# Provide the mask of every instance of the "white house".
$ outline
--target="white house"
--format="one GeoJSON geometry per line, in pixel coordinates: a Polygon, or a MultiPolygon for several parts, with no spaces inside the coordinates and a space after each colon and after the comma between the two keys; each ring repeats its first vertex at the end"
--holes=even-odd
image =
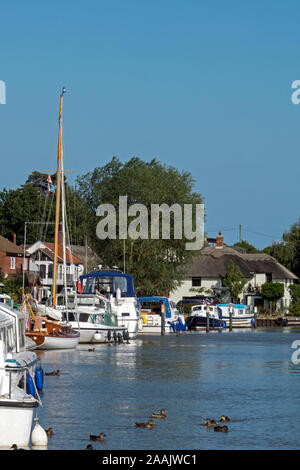
{"type": "MultiPolygon", "coordinates": [[[[54,252],[54,243],[49,243],[39,241],[26,248],[26,252],[29,256],[28,276],[29,282],[32,287],[33,295],[40,300],[43,298],[52,296],[51,295],[53,284],[54,252]]],[[[67,286],[70,288],[74,288],[79,277],[84,271],[84,267],[82,261],[73,253],[67,248],[66,251],[66,274],[67,286]]],[[[63,263],[63,247],[59,244],[58,249],[57,280],[57,291],[58,293],[64,288],[63,263]]]]}
{"type": "Polygon", "coordinates": [[[221,231],[216,239],[216,246],[208,246],[203,249],[199,258],[195,259],[191,266],[185,272],[185,279],[180,287],[170,293],[170,297],[176,302],[186,299],[201,295],[207,296],[211,296],[213,287],[224,291],[223,280],[226,274],[226,270],[230,259],[237,265],[247,281],[244,288],[243,292],[240,296],[240,302],[253,306],[268,306],[268,302],[264,300],[261,294],[261,286],[266,282],[280,282],[284,284],[284,295],[277,305],[282,309],[289,306],[291,299],[289,290],[289,286],[297,280],[297,276],[279,263],[276,259],[269,255],[264,253],[260,253],[250,254],[241,252],[231,247],[227,246],[223,243],[223,237],[221,231]],[[195,289],[203,291],[198,294],[192,290],[195,289]]]}

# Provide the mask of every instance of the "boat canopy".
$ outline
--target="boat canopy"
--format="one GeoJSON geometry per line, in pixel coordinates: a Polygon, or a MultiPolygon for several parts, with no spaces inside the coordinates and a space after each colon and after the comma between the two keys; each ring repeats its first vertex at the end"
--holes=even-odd
{"type": "Polygon", "coordinates": [[[161,306],[158,308],[153,308],[153,304],[158,304],[162,305],[162,303],[165,307],[165,314],[166,318],[171,318],[171,311],[170,306],[169,299],[165,297],[154,296],[150,296],[148,297],[139,297],[137,300],[138,309],[139,308],[151,309],[154,313],[159,314],[161,314],[161,306]]]}
{"type": "Polygon", "coordinates": [[[135,297],[134,284],[132,275],[119,272],[114,272],[96,271],[80,276],[80,279],[82,294],[95,294],[99,293],[106,296],[112,294],[115,298],[117,293],[117,289],[119,289],[121,297],[135,297]]]}

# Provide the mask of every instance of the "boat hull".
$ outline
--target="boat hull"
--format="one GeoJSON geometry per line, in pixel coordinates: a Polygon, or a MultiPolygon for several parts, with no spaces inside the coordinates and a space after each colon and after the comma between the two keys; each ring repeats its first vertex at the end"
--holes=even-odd
{"type": "MultiPolygon", "coordinates": [[[[232,322],[232,327],[235,328],[239,328],[237,327],[244,328],[248,327],[251,328],[252,326],[252,324],[254,320],[254,318],[253,316],[245,317],[234,317],[233,315],[232,322]]],[[[230,321],[229,317],[223,317],[222,320],[225,321],[226,325],[226,327],[229,327],[230,325],[230,321]]]]}
{"type": "Polygon", "coordinates": [[[79,332],[80,337],[79,338],[79,343],[84,344],[98,344],[110,342],[115,342],[114,336],[114,332],[116,335],[121,334],[123,339],[123,333],[127,331],[126,327],[119,327],[93,324],[85,322],[86,323],[80,323],[78,328],[78,322],[71,322],[72,327],[75,331],[79,332]]]}
{"type": "Polygon", "coordinates": [[[36,342],[36,349],[41,350],[65,349],[74,349],[79,343],[79,334],[67,336],[53,336],[49,335],[47,336],[33,334],[29,336],[36,342]]]}
{"type": "Polygon", "coordinates": [[[33,409],[39,405],[34,399],[27,402],[22,402],[6,399],[4,400],[0,400],[0,447],[9,448],[15,443],[18,447],[27,447],[29,446],[33,415],[33,409]]]}
{"type": "MultiPolygon", "coordinates": [[[[202,316],[196,315],[193,316],[189,316],[186,318],[186,322],[188,330],[203,330],[207,328],[207,318],[202,316]]],[[[224,321],[219,319],[209,317],[209,328],[212,329],[219,329],[224,327],[224,321]]]]}

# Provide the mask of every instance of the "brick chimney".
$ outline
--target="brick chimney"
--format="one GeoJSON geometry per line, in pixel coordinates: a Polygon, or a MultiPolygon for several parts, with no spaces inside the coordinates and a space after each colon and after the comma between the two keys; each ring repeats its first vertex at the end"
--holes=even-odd
{"type": "Polygon", "coordinates": [[[223,248],[223,237],[221,233],[221,230],[216,238],[216,248],[220,249],[223,248]]]}
{"type": "Polygon", "coordinates": [[[16,234],[13,234],[13,242],[16,246],[17,243],[16,242],[16,234]]]}

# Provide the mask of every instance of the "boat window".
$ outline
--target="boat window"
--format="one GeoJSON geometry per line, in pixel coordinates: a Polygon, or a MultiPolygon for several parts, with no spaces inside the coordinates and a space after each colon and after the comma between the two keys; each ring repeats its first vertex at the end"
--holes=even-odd
{"type": "Polygon", "coordinates": [[[119,288],[121,292],[127,292],[127,280],[125,277],[117,276],[114,279],[114,292],[119,288]]]}
{"type": "Polygon", "coordinates": [[[75,318],[75,314],[71,312],[68,312],[68,317],[69,321],[77,321],[77,318],[75,318]]]}
{"type": "Polygon", "coordinates": [[[24,319],[19,319],[19,347],[21,348],[25,346],[25,336],[24,331],[25,333],[24,323],[24,319]]]}
{"type": "Polygon", "coordinates": [[[8,352],[10,352],[14,350],[14,338],[13,325],[9,327],[8,326],[7,333],[7,348],[8,352]]]}
{"type": "Polygon", "coordinates": [[[79,315],[79,321],[82,322],[88,322],[90,316],[89,314],[81,313],[79,315]]]}
{"type": "Polygon", "coordinates": [[[239,311],[240,316],[241,314],[242,316],[244,312],[241,308],[239,311]]]}
{"type": "Polygon", "coordinates": [[[0,331],[0,338],[3,343],[5,350],[5,351],[7,350],[6,335],[6,329],[4,328],[3,327],[0,331]]]}
{"type": "Polygon", "coordinates": [[[173,309],[177,308],[176,307],[175,303],[173,302],[175,301],[170,301],[170,307],[173,309]]]}

